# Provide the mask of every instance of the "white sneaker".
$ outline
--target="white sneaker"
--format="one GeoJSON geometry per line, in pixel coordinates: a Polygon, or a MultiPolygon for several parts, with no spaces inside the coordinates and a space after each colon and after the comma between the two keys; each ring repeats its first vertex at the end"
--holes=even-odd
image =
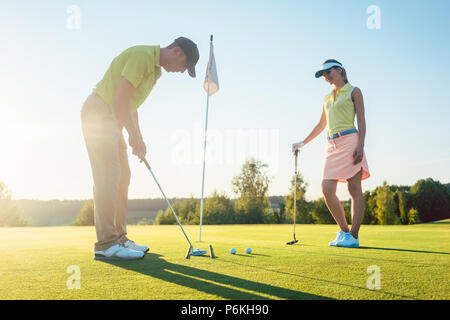
{"type": "Polygon", "coordinates": [[[336,246],[340,247],[355,248],[359,247],[359,239],[354,238],[352,234],[347,232],[341,240],[337,241],[336,246]]]}
{"type": "Polygon", "coordinates": [[[141,259],[144,257],[144,253],[126,248],[121,244],[117,244],[105,250],[101,251],[95,251],[95,254],[94,259],[97,260],[136,260],[141,259]]]}
{"type": "Polygon", "coordinates": [[[346,233],[341,230],[340,229],[337,233],[336,231],[336,238],[328,244],[330,245],[328,246],[336,246],[336,243],[343,238],[346,233]]]}
{"type": "Polygon", "coordinates": [[[129,240],[128,240],[122,244],[126,248],[140,252],[141,252],[145,253],[149,251],[149,247],[148,246],[135,244],[133,241],[129,240]]]}

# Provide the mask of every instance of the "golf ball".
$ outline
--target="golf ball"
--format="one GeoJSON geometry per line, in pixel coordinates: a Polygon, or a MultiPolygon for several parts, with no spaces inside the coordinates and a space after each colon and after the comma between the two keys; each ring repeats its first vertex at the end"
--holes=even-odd
{"type": "Polygon", "coordinates": [[[236,254],[236,249],[235,248],[231,248],[230,251],[231,254],[236,254]]]}
{"type": "Polygon", "coordinates": [[[246,248],[246,252],[247,254],[251,254],[252,250],[251,248],[246,248]]]}

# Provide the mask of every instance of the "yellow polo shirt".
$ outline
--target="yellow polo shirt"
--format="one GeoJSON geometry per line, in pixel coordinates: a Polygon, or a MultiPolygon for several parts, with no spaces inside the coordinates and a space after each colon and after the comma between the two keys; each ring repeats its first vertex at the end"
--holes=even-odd
{"type": "Polygon", "coordinates": [[[160,46],[150,46],[140,45],[129,48],[124,51],[113,60],[109,68],[102,79],[93,89],[108,105],[113,106],[114,97],[122,78],[125,77],[133,86],[136,89],[131,98],[130,105],[131,112],[136,111],[149,95],[156,82],[161,75],[161,68],[159,60],[160,56],[160,46]]]}
{"type": "Polygon", "coordinates": [[[332,92],[325,97],[324,105],[326,116],[328,128],[328,135],[334,134],[343,131],[350,129],[356,128],[354,123],[355,117],[355,107],[351,97],[352,92],[354,87],[347,83],[341,89],[337,91],[335,100],[332,92]]]}

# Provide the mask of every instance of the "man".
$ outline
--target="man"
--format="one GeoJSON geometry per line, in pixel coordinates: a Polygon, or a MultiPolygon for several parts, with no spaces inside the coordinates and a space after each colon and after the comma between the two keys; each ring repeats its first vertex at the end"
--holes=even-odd
{"type": "Polygon", "coordinates": [[[132,153],[142,160],[146,155],[147,150],[140,131],[137,109],[145,100],[161,75],[161,66],[168,72],[178,72],[182,73],[187,69],[190,76],[195,78],[195,66],[199,58],[199,54],[196,44],[187,38],[179,37],[170,45],[164,48],[157,46],[137,46],[127,49],[114,59],[103,78],[96,86],[93,93],[88,97],[82,108],[81,117],[83,133],[91,165],[94,183],[94,213],[97,241],[95,245],[95,250],[94,260],[130,260],[141,259],[149,249],[147,246],[136,244],[127,237],[126,220],[128,193],[128,188],[131,176],[127,156],[127,146],[121,131],[124,126],[128,134],[128,142],[132,149],[132,153]]]}

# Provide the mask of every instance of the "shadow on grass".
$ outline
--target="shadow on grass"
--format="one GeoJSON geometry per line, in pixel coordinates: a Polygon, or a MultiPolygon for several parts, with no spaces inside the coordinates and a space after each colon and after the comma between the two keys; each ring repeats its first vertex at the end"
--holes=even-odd
{"type": "MultiPolygon", "coordinates": [[[[353,290],[355,289],[360,290],[382,294],[387,294],[403,299],[407,299],[418,300],[418,297],[406,296],[397,294],[390,292],[378,290],[374,290],[349,284],[334,281],[323,279],[312,277],[306,275],[296,274],[288,272],[261,267],[255,266],[251,266],[251,268],[262,270],[266,272],[272,272],[292,276],[303,279],[311,280],[315,281],[329,284],[331,286],[337,285],[338,286],[343,286],[349,288],[353,290]]],[[[237,262],[231,261],[226,262],[238,265],[243,265],[237,262]]],[[[333,298],[326,298],[330,300],[333,298]]]]}
{"type": "MultiPolygon", "coordinates": [[[[424,266],[442,266],[442,264],[439,264],[427,262],[417,262],[411,259],[407,261],[403,261],[397,257],[395,259],[391,259],[381,258],[379,254],[375,257],[371,256],[353,255],[349,254],[356,252],[360,250],[370,250],[368,249],[377,250],[381,250],[397,252],[403,252],[434,254],[441,254],[446,255],[450,254],[450,253],[446,252],[429,251],[419,250],[406,249],[394,248],[370,247],[361,246],[358,248],[328,247],[324,247],[330,251],[324,252],[307,252],[303,251],[302,254],[316,255],[322,255],[338,257],[344,257],[352,259],[369,260],[371,261],[375,259],[381,261],[403,264],[410,264],[424,266]],[[330,253],[334,251],[336,253],[330,253]]],[[[298,251],[291,249],[291,250],[284,248],[277,249],[287,251],[294,253],[298,253],[298,251]]],[[[318,248],[325,246],[311,246],[318,248]]]]}
{"type": "Polygon", "coordinates": [[[450,252],[443,252],[429,251],[417,250],[405,249],[391,248],[373,247],[360,246],[359,248],[354,248],[357,249],[370,249],[374,250],[393,251],[404,252],[421,253],[440,254],[446,255],[450,255],[450,252]]]}
{"type": "Polygon", "coordinates": [[[102,261],[105,263],[136,272],[174,284],[189,288],[226,299],[235,300],[270,300],[262,294],[289,300],[329,300],[330,298],[266,284],[235,277],[182,265],[171,263],[163,259],[161,255],[148,253],[143,260],[133,261],[102,261]]]}

